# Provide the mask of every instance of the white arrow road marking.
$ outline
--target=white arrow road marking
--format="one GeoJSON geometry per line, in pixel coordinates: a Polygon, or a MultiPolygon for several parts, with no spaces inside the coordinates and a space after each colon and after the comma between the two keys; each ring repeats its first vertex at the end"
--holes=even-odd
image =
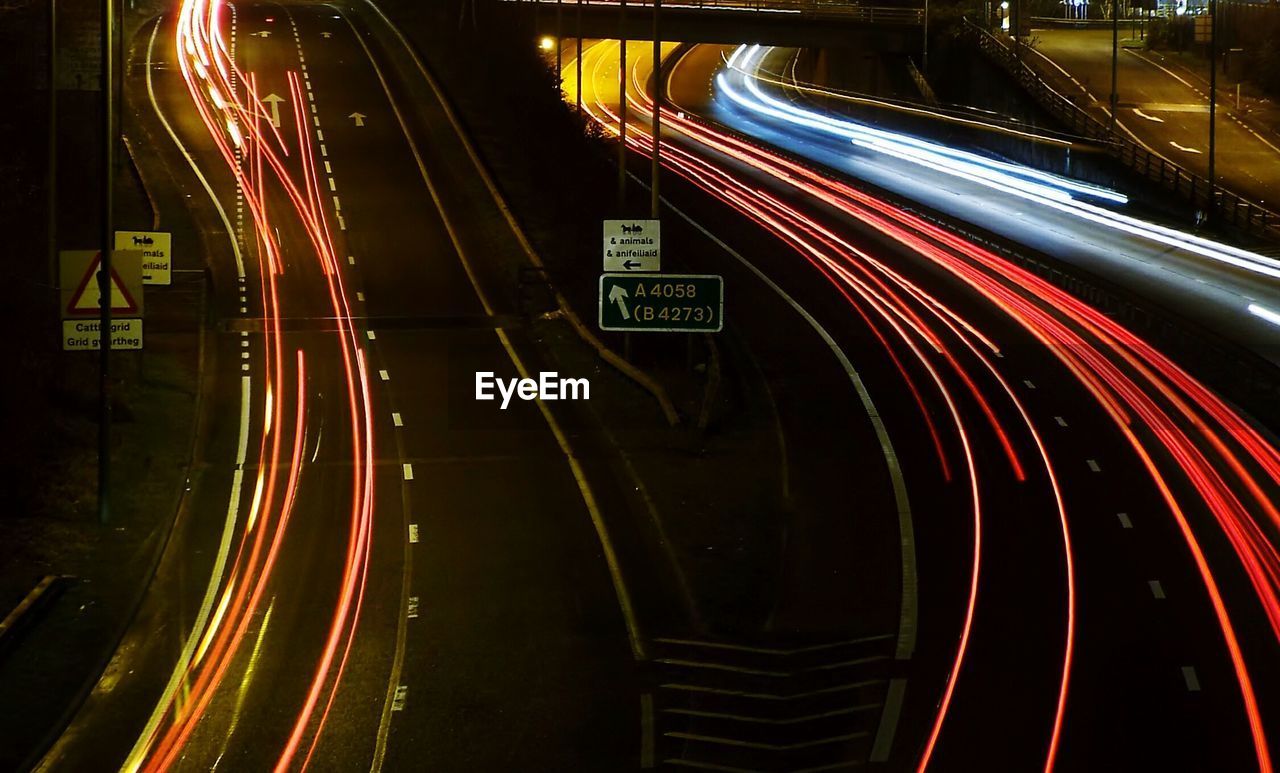
{"type": "Polygon", "coordinates": [[[250,36],[254,36],[259,37],[264,39],[270,37],[270,31],[265,30],[253,33],[250,33],[250,36]]]}
{"type": "Polygon", "coordinates": [[[357,112],[353,112],[348,118],[354,119],[356,127],[361,127],[365,125],[363,120],[367,117],[363,114],[357,112]]]}
{"type": "Polygon", "coordinates": [[[275,128],[280,128],[281,124],[280,111],[279,105],[284,99],[273,92],[262,98],[262,102],[270,105],[271,113],[271,121],[275,128]]]}
{"type": "Polygon", "coordinates": [[[630,319],[630,315],[626,305],[624,299],[628,297],[628,292],[620,286],[614,285],[609,292],[608,301],[616,303],[624,321],[630,319]]]}
{"type": "Polygon", "coordinates": [[[321,34],[323,38],[327,39],[331,38],[332,34],[331,32],[327,31],[323,31],[321,34]]]}

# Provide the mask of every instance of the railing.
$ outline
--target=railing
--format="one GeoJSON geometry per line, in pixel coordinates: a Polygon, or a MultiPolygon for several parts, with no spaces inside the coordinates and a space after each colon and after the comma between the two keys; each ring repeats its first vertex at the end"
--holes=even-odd
{"type": "Polygon", "coordinates": [[[983,52],[1007,72],[1044,108],[1065,124],[1076,134],[1096,141],[1107,149],[1108,153],[1130,169],[1212,215],[1218,223],[1236,228],[1245,233],[1280,241],[1280,215],[1219,186],[1212,193],[1208,180],[1193,174],[1135,141],[1110,130],[1107,126],[1044,81],[1021,57],[1016,45],[1029,52],[1024,44],[1008,44],[966,18],[965,28],[983,52]]]}
{"type": "Polygon", "coordinates": [[[925,77],[916,66],[912,60],[908,57],[907,61],[907,67],[909,74],[925,102],[929,105],[936,108],[940,105],[935,93],[925,77]]]}
{"type": "MultiPolygon", "coordinates": [[[[662,7],[667,10],[698,10],[788,15],[817,19],[822,18],[872,24],[918,26],[923,25],[923,9],[918,7],[869,6],[831,0],[663,0],[662,7]]],[[[617,0],[583,0],[584,7],[618,6],[617,0]]],[[[628,8],[652,7],[652,0],[627,0],[628,8]]],[[[576,7],[578,0],[562,0],[562,7],[576,7]]],[[[544,5],[555,5],[558,0],[534,0],[544,5]]],[[[510,3],[530,2],[532,0],[503,0],[510,3]]]]}

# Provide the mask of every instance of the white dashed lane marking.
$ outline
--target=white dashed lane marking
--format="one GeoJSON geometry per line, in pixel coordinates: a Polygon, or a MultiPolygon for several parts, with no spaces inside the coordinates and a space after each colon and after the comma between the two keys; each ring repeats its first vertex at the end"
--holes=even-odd
{"type": "Polygon", "coordinates": [[[1119,512],[1117,516],[1123,529],[1133,529],[1133,524],[1128,514],[1124,512],[1119,512]]]}
{"type": "Polygon", "coordinates": [[[1201,688],[1195,668],[1192,666],[1183,666],[1181,670],[1188,692],[1199,692],[1201,688]]]}

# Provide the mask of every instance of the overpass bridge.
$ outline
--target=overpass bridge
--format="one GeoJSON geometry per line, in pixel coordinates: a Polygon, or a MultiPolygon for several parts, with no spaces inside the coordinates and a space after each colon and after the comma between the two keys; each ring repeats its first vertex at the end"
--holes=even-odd
{"type": "MultiPolygon", "coordinates": [[[[920,49],[923,38],[924,9],[911,1],[877,0],[877,6],[842,0],[663,0],[661,38],[676,42],[705,43],[750,43],[798,47],[848,47],[876,53],[914,53],[920,49]]],[[[629,0],[621,20],[619,0],[502,0],[497,4],[503,13],[530,18],[538,35],[618,39],[621,29],[629,40],[652,40],[652,0],[629,0]],[[557,29],[557,18],[561,19],[562,31],[557,29]]]]}

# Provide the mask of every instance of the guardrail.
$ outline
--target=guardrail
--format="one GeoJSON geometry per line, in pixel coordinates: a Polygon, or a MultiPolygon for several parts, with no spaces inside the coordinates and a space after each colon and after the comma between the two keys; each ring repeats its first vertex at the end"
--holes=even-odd
{"type": "MultiPolygon", "coordinates": [[[[861,23],[906,26],[921,26],[923,22],[923,8],[913,7],[871,6],[828,0],[675,0],[663,0],[663,10],[698,10],[788,15],[817,19],[835,19],[861,23]]],[[[583,7],[618,6],[618,0],[582,0],[583,7]]],[[[652,0],[627,0],[628,8],[642,9],[652,7],[652,0]]],[[[538,2],[544,5],[556,5],[558,0],[503,0],[509,3],[538,2]]],[[[561,8],[572,8],[578,5],[577,0],[562,0],[561,8]]]]}
{"type": "Polygon", "coordinates": [[[1280,215],[1219,186],[1212,187],[1207,179],[1193,174],[1130,138],[1111,131],[1107,126],[1050,85],[1022,59],[1021,52],[1030,50],[1022,43],[1007,43],[966,18],[964,28],[984,53],[1009,74],[1044,108],[1069,127],[1073,133],[1094,140],[1107,149],[1108,154],[1135,172],[1210,214],[1220,224],[1233,227],[1247,234],[1280,241],[1280,215]]]}
{"type": "Polygon", "coordinates": [[[19,631],[29,623],[33,615],[42,607],[48,604],[63,588],[66,582],[75,578],[59,575],[47,575],[41,579],[16,607],[0,621],[0,651],[11,644],[19,631]]]}

